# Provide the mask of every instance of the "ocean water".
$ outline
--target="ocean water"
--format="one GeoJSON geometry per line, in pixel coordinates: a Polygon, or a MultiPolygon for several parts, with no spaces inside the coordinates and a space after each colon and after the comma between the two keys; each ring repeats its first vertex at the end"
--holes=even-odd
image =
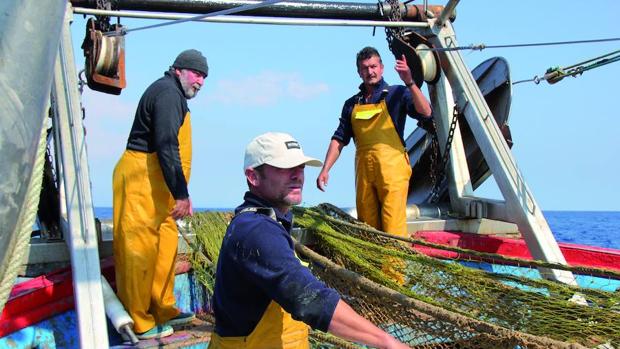
{"type": "Polygon", "coordinates": [[[603,247],[607,248],[620,249],[620,212],[616,211],[545,211],[544,214],[553,233],[558,241],[564,242],[603,247]]]}
{"type": "MultiPolygon", "coordinates": [[[[554,235],[559,242],[564,242],[609,248],[620,249],[620,212],[616,211],[545,211],[544,214],[551,229],[554,235]]],[[[109,207],[95,207],[95,215],[100,219],[112,219],[112,209],[109,207]]],[[[224,208],[206,209],[202,208],[195,211],[216,210],[229,210],[224,208]]]]}

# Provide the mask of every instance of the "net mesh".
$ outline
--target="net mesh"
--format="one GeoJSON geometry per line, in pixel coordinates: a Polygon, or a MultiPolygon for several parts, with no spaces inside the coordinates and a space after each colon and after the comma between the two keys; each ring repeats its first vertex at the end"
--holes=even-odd
{"type": "MultiPolygon", "coordinates": [[[[580,268],[576,271],[608,276],[597,278],[597,286],[607,286],[607,290],[570,286],[539,278],[535,263],[524,260],[494,269],[481,262],[476,252],[461,249],[458,260],[442,260],[421,254],[410,248],[410,243],[405,243],[354,220],[333,206],[325,204],[312,208],[295,208],[295,225],[304,229],[313,238],[307,243],[312,249],[298,244],[296,248],[300,257],[309,259],[312,272],[328,285],[339,291],[343,299],[358,312],[400,340],[416,348],[620,348],[620,296],[616,288],[620,277],[600,270],[580,268]]],[[[230,214],[210,212],[196,215],[191,223],[204,256],[194,257],[194,266],[200,278],[211,290],[214,273],[212,261],[216,261],[219,248],[230,214]]],[[[314,333],[311,342],[314,348],[358,347],[321,333],[314,333]]]]}

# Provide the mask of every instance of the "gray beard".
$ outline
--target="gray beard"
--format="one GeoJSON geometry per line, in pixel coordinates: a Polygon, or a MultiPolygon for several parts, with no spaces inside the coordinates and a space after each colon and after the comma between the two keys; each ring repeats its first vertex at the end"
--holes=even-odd
{"type": "Polygon", "coordinates": [[[179,80],[181,84],[184,94],[187,99],[190,99],[194,97],[197,93],[197,91],[193,89],[192,85],[189,85],[188,81],[185,79],[181,77],[180,76],[179,80]]]}

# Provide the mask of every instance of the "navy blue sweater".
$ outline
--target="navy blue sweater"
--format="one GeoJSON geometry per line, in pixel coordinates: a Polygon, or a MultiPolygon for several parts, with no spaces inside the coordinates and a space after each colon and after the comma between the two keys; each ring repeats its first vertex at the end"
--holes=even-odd
{"type": "MultiPolygon", "coordinates": [[[[228,228],[222,243],[218,262],[213,302],[216,321],[215,333],[224,337],[249,335],[255,328],[270,302],[274,300],[296,320],[303,321],[314,329],[327,331],[340,296],[336,291],[328,287],[311,274],[310,270],[302,265],[294,253],[294,245],[290,236],[292,225],[292,212],[283,215],[276,210],[277,222],[265,214],[254,212],[243,212],[234,218],[228,228]]],[[[267,203],[254,194],[247,192],[244,198],[245,202],[236,209],[236,213],[247,207],[270,207],[267,203]]]]}
{"type": "MultiPolygon", "coordinates": [[[[403,144],[405,143],[403,137],[406,119],[406,114],[418,120],[425,118],[416,111],[413,101],[413,97],[410,90],[406,86],[400,85],[389,85],[382,79],[374,90],[371,99],[368,103],[379,103],[383,97],[385,99],[388,110],[397,132],[403,144]],[[384,89],[388,92],[384,94],[384,89]]],[[[346,100],[343,106],[338,126],[332,138],[341,141],[344,145],[348,145],[352,137],[354,137],[351,122],[351,116],[353,108],[357,104],[365,104],[363,96],[365,91],[364,84],[359,84],[360,92],[346,100]]]]}

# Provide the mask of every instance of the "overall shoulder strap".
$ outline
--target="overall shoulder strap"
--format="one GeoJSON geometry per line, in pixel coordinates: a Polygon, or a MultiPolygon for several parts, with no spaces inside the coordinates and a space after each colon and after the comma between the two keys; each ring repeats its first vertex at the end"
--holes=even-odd
{"type": "MultiPolygon", "coordinates": [[[[383,89],[382,90],[379,98],[379,102],[385,99],[389,92],[389,88],[388,90],[389,85],[388,85],[383,89]]],[[[357,101],[356,105],[357,104],[365,104],[364,95],[363,91],[361,91],[356,95],[357,101]]]]}
{"type": "Polygon", "coordinates": [[[379,100],[380,101],[385,99],[389,92],[387,85],[381,92],[379,100]]]}

